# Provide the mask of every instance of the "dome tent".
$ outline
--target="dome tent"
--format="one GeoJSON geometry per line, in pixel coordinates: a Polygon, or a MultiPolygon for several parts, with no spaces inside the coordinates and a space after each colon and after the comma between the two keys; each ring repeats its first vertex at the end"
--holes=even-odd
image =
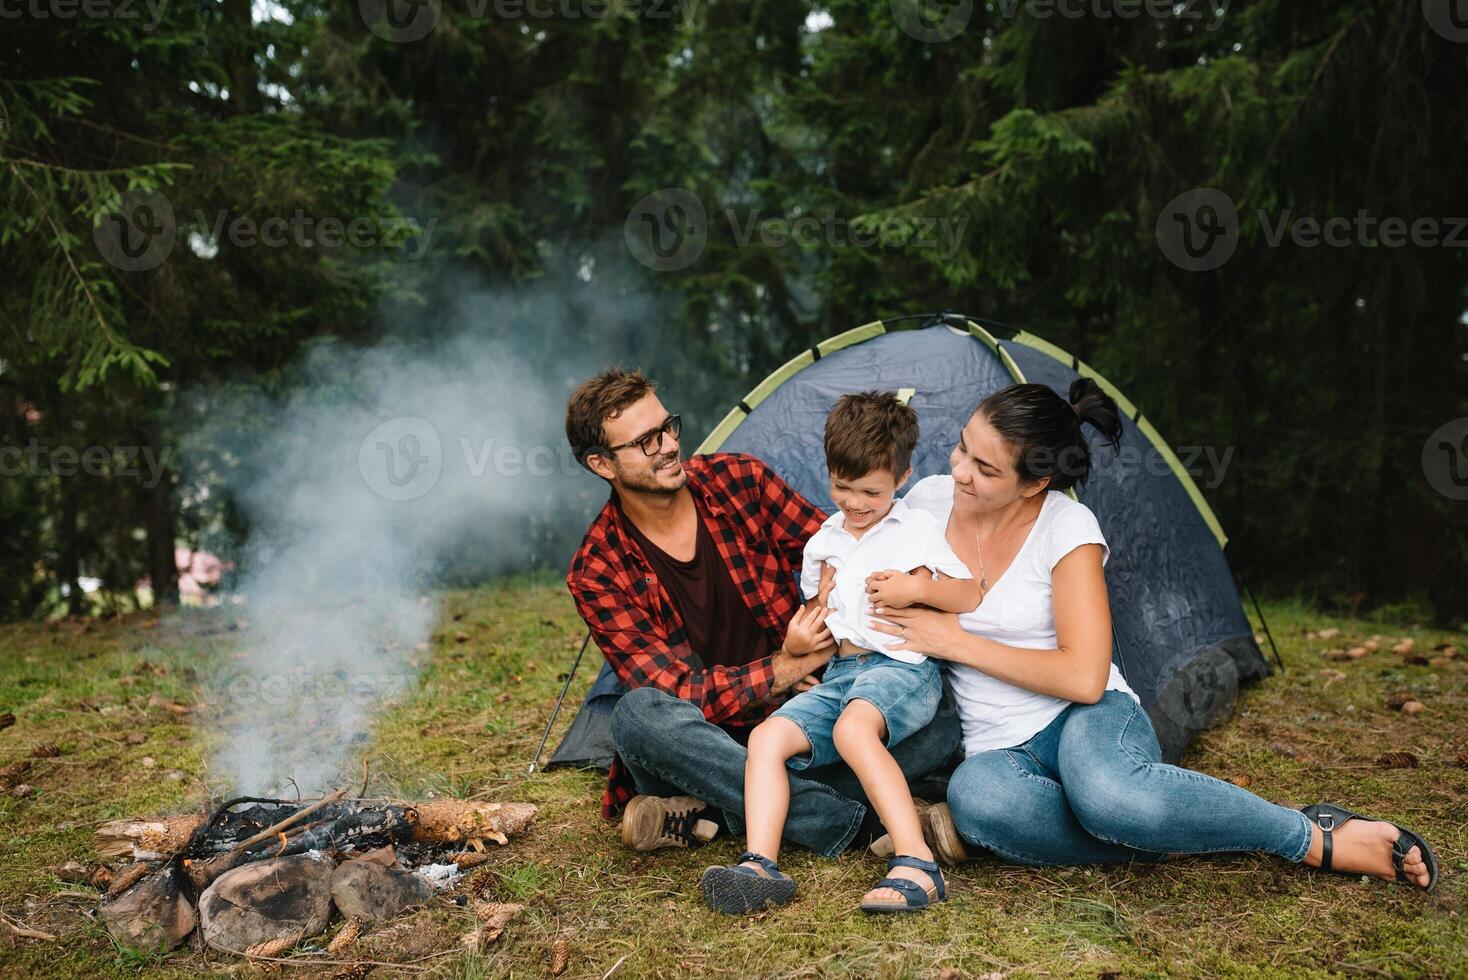
{"type": "MultiPolygon", "coordinates": [[[[912,481],[947,471],[949,453],[980,399],[1015,382],[1044,383],[1064,395],[1076,377],[1091,377],[1115,399],[1125,418],[1120,449],[1097,448],[1089,481],[1072,493],[1094,511],[1112,551],[1105,572],[1113,615],[1113,658],[1153,719],[1166,760],[1175,762],[1195,736],[1228,716],[1241,684],[1267,676],[1270,669],[1256,643],[1223,552],[1228,540],[1203,496],[1176,455],[1140,411],[1104,378],[1063,350],[1024,331],[1002,342],[972,319],[944,313],[918,329],[892,331],[881,320],[840,334],[794,357],[757,386],[727,414],[695,452],[744,452],[760,457],[817,506],[831,512],[823,447],[824,418],[841,394],[867,390],[896,390],[919,414],[921,434],[914,456],[912,481]]],[[[605,664],[549,766],[607,767],[611,762],[610,713],[624,688],[605,664]]]]}

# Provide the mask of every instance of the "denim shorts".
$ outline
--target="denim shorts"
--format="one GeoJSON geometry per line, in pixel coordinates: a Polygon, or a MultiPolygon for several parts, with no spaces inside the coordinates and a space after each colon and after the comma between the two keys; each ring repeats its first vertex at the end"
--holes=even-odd
{"type": "Polygon", "coordinates": [[[865,653],[857,655],[833,658],[828,665],[822,681],[817,687],[795,696],[774,712],[772,716],[787,718],[801,728],[812,746],[812,751],[790,758],[788,768],[799,771],[841,761],[833,739],[834,725],[847,704],[858,699],[869,702],[881,712],[887,729],[886,745],[890,748],[923,728],[935,717],[942,694],[942,676],[937,663],[930,659],[918,664],[908,664],[877,653],[865,653]]]}

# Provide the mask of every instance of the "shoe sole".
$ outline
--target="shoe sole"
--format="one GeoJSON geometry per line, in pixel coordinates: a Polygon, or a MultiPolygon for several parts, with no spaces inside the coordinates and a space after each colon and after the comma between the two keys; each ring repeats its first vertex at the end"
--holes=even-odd
{"type": "MultiPolygon", "coordinates": [[[[940,803],[923,809],[920,813],[920,824],[925,841],[941,863],[958,864],[971,859],[965,843],[956,830],[946,804],[940,803]]],[[[889,835],[883,835],[869,845],[869,851],[877,857],[888,858],[894,856],[896,852],[889,835]]]]}
{"type": "MultiPolygon", "coordinates": [[[[636,798],[628,804],[621,822],[621,836],[625,846],[641,853],[649,853],[664,849],[686,847],[690,846],[687,842],[662,838],[660,833],[666,808],[662,800],[651,798],[636,798]]],[[[693,824],[692,835],[695,840],[705,843],[717,836],[718,824],[706,819],[700,819],[693,824]]]]}
{"type": "Polygon", "coordinates": [[[924,905],[906,907],[896,906],[862,904],[859,908],[861,912],[868,914],[911,914],[926,911],[938,904],[936,900],[924,905]]]}
{"type": "Polygon", "coordinates": [[[945,863],[956,864],[969,860],[970,856],[964,841],[958,833],[954,824],[951,813],[946,803],[938,803],[923,812],[920,819],[925,837],[937,858],[945,863]]]}
{"type": "Polygon", "coordinates": [[[624,845],[633,850],[641,852],[649,852],[681,845],[678,843],[659,840],[658,831],[662,824],[664,810],[660,801],[653,799],[635,799],[628,804],[621,821],[621,834],[624,845]]]}
{"type": "Polygon", "coordinates": [[[724,914],[737,915],[762,911],[768,907],[785,905],[793,901],[797,886],[792,878],[767,878],[761,875],[740,872],[728,867],[715,866],[707,869],[700,880],[700,888],[706,902],[711,909],[724,914]]]}

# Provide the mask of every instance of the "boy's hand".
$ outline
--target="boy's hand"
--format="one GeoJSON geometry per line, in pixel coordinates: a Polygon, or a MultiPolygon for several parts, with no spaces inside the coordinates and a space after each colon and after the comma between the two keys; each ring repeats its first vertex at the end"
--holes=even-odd
{"type": "Polygon", "coordinates": [[[829,630],[823,624],[832,611],[822,606],[811,606],[798,609],[788,627],[783,648],[785,652],[795,656],[805,656],[833,644],[833,638],[829,630]]]}
{"type": "Polygon", "coordinates": [[[895,570],[885,570],[876,572],[869,576],[866,582],[867,597],[872,606],[884,608],[906,608],[919,602],[921,585],[914,576],[895,570]]]}

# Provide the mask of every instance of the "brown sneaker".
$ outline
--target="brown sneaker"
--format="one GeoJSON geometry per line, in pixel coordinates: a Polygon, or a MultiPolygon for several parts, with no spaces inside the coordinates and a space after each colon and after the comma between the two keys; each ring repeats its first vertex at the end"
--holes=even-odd
{"type": "MultiPolygon", "coordinates": [[[[949,864],[961,863],[970,859],[970,855],[962,838],[957,832],[950,809],[946,803],[926,804],[918,802],[918,813],[924,839],[938,861],[949,864]]],[[[876,856],[887,858],[895,856],[895,849],[889,835],[883,835],[872,842],[868,849],[876,856]]]]}
{"type": "Polygon", "coordinates": [[[709,805],[695,797],[683,796],[666,798],[646,795],[639,795],[632,798],[626,806],[621,823],[622,840],[627,847],[640,852],[649,852],[671,847],[687,847],[696,842],[706,842],[713,839],[719,830],[715,821],[699,818],[709,805]]]}

